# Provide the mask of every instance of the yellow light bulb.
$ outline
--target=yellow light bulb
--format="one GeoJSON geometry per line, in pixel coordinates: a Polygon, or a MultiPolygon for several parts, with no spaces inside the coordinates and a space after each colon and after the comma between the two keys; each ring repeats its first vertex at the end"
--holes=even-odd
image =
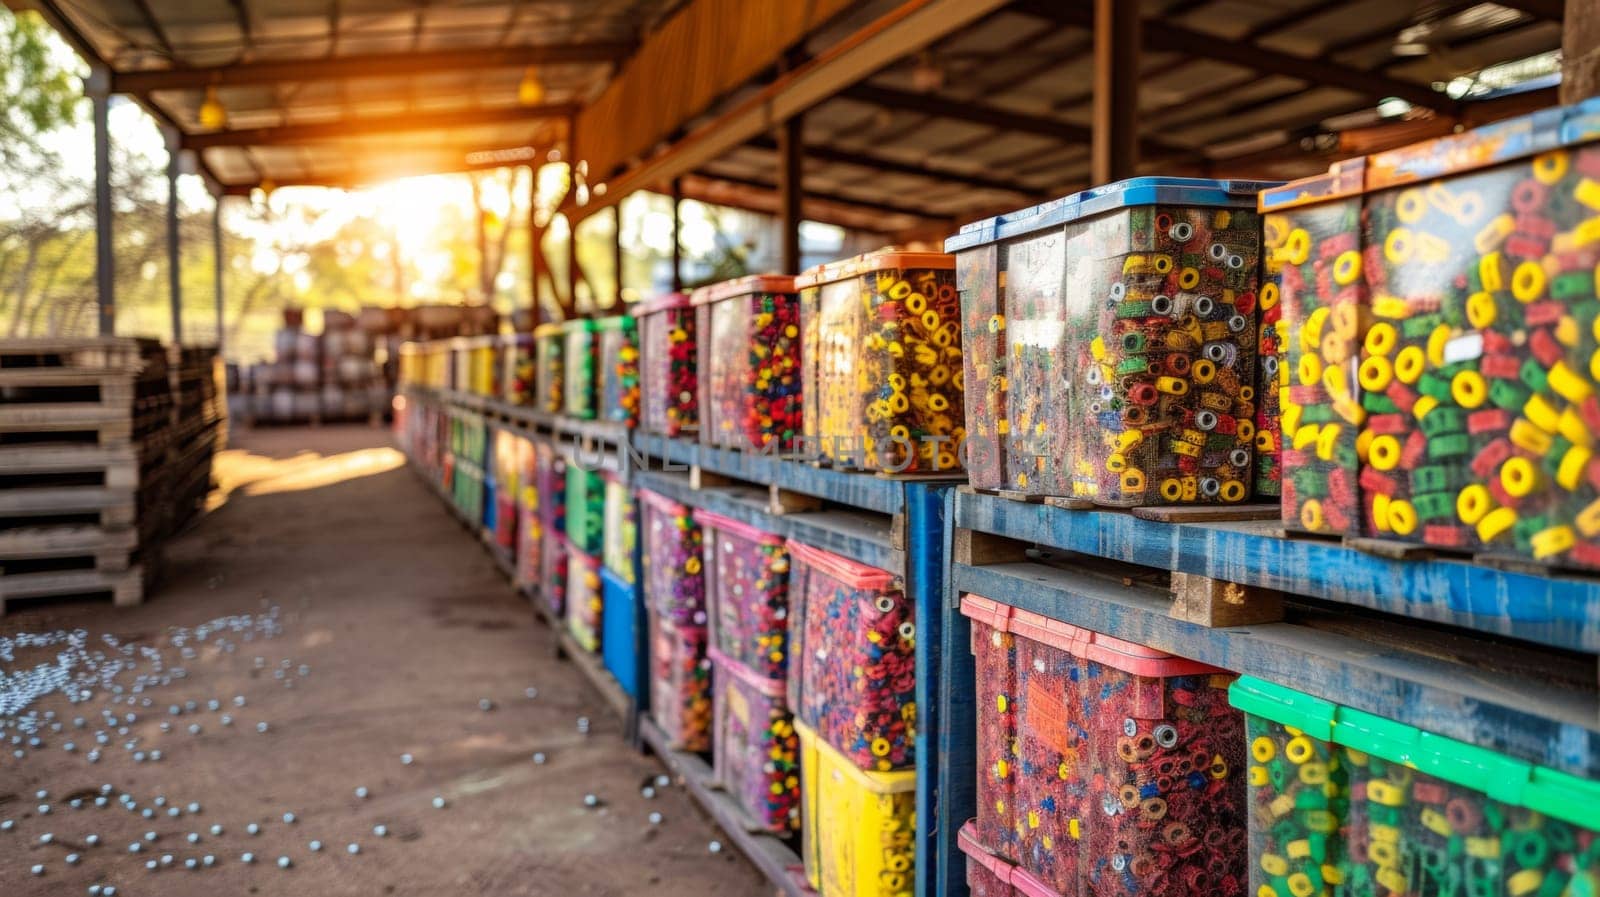
{"type": "Polygon", "coordinates": [[[521,104],[527,106],[537,105],[543,101],[545,94],[544,87],[539,77],[535,67],[530,66],[525,71],[518,89],[518,97],[521,104]]]}
{"type": "Polygon", "coordinates": [[[210,129],[220,129],[227,126],[227,113],[217,96],[216,87],[206,87],[205,98],[198,111],[199,121],[202,127],[210,129]]]}

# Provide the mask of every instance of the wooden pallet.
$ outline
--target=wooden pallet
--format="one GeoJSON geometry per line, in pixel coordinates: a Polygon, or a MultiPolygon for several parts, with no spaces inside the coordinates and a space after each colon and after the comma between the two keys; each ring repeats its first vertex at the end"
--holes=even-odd
{"type": "Polygon", "coordinates": [[[140,549],[139,532],[130,528],[106,530],[99,527],[79,524],[60,524],[23,527],[0,531],[0,575],[4,575],[8,563],[15,567],[17,562],[52,561],[91,561],[94,569],[106,572],[120,572],[131,568],[140,549]]]}
{"type": "Polygon", "coordinates": [[[0,526],[6,521],[28,525],[59,517],[74,517],[91,519],[100,527],[106,529],[133,527],[137,524],[138,493],[135,489],[100,486],[48,486],[39,488],[0,490],[0,526]]]}
{"type": "MultiPolygon", "coordinates": [[[[1165,586],[1173,596],[1168,616],[1202,626],[1220,628],[1279,621],[1284,617],[1283,593],[1273,590],[1194,574],[1127,565],[1076,555],[1070,556],[1082,559],[1082,567],[1101,568],[1110,575],[1121,575],[1125,585],[1141,584],[1165,586]]],[[[1001,536],[957,527],[954,533],[952,559],[954,563],[973,566],[1019,563],[1050,557],[1051,550],[1038,551],[1031,544],[1001,536]]]]}
{"type": "Polygon", "coordinates": [[[37,443],[0,447],[0,491],[54,482],[95,480],[91,484],[120,489],[135,489],[141,485],[141,476],[150,463],[130,446],[107,446],[84,444],[37,443]]]}
{"type": "Polygon", "coordinates": [[[120,572],[108,572],[91,569],[18,574],[13,576],[0,576],[0,616],[16,602],[29,599],[81,597],[109,594],[115,607],[137,606],[143,603],[147,584],[145,572],[139,565],[120,572]]]}
{"type": "Polygon", "coordinates": [[[91,338],[47,337],[34,338],[0,339],[0,369],[52,367],[86,367],[116,369],[128,372],[164,377],[169,368],[166,353],[158,341],[127,338],[91,338]]]}

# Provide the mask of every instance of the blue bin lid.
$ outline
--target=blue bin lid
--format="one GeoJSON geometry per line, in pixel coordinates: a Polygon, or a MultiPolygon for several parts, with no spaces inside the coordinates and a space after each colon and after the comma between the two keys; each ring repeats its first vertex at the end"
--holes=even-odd
{"type": "Polygon", "coordinates": [[[946,239],[945,252],[955,252],[1060,226],[1084,218],[1125,207],[1161,204],[1169,205],[1255,209],[1259,192],[1279,185],[1278,181],[1226,180],[1151,176],[1133,178],[1093,188],[1030,207],[965,225],[958,234],[946,239]]]}
{"type": "Polygon", "coordinates": [[[621,575],[616,573],[607,566],[601,565],[601,575],[604,591],[619,591],[624,592],[631,591],[633,587],[621,575]]]}

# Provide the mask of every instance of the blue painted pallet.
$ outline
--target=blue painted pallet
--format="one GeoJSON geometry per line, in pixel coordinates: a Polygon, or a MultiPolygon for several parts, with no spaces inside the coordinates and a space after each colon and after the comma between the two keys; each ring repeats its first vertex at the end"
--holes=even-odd
{"type": "MultiPolygon", "coordinates": [[[[1170,618],[1169,591],[1083,571],[1035,563],[1015,563],[976,567],[954,563],[951,574],[954,591],[981,594],[1054,619],[1229,670],[1255,676],[1422,729],[1585,777],[1600,776],[1600,702],[1593,690],[1551,680],[1549,672],[1520,672],[1513,663],[1505,671],[1454,659],[1454,650],[1439,633],[1419,627],[1385,629],[1369,638],[1293,622],[1213,629],[1170,618]]],[[[1479,640],[1466,653],[1490,657],[1479,640]]],[[[973,688],[970,680],[950,684],[951,689],[973,688]]],[[[1592,682],[1593,665],[1584,665],[1584,673],[1592,682]]]]}
{"type": "Polygon", "coordinates": [[[687,474],[651,471],[636,473],[636,485],[666,496],[682,504],[715,512],[749,524],[767,532],[793,539],[902,576],[906,573],[907,552],[894,549],[891,539],[891,520],[885,516],[844,510],[837,510],[773,515],[767,512],[766,492],[740,487],[690,488],[687,474]]]}
{"type": "Polygon", "coordinates": [[[1362,552],[1331,541],[1283,537],[1274,522],[1209,523],[1201,524],[1152,522],[1114,510],[1069,510],[962,491],[956,498],[955,526],[1104,558],[1167,570],[1187,572],[1525,640],[1554,647],[1591,652],[1600,651],[1600,580],[1525,574],[1448,559],[1388,559],[1362,552]]]}

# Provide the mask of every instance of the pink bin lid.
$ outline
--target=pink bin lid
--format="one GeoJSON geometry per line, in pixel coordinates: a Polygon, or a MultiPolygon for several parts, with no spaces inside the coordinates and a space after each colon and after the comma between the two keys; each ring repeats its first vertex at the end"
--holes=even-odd
{"type": "Polygon", "coordinates": [[[789,539],[788,548],[792,560],[818,569],[827,575],[853,588],[880,590],[891,588],[895,581],[894,575],[886,571],[848,559],[828,551],[812,547],[789,539]]]}
{"type": "Polygon", "coordinates": [[[766,696],[772,698],[785,698],[787,692],[785,679],[771,679],[760,676],[736,659],[728,656],[713,645],[707,645],[707,657],[712,661],[717,672],[725,672],[756,689],[766,696]]]}
{"type": "Polygon", "coordinates": [[[690,515],[690,509],[668,497],[644,488],[638,488],[637,493],[639,500],[673,516],[686,516],[690,515]]]}
{"type": "Polygon", "coordinates": [[[964,615],[993,627],[1135,675],[1162,678],[1227,672],[1221,669],[1042,616],[995,600],[969,593],[962,596],[961,610],[964,615]]]}
{"type": "Polygon", "coordinates": [[[1018,867],[1013,870],[1010,882],[1013,889],[1026,897],[1061,897],[1060,893],[1050,887],[1025,869],[1018,867]]]}
{"type": "Polygon", "coordinates": [[[762,530],[748,523],[707,510],[697,509],[693,511],[693,518],[697,523],[730,533],[750,541],[771,545],[780,544],[784,541],[782,537],[762,530]]]}
{"type": "Polygon", "coordinates": [[[1016,870],[1015,866],[991,852],[978,841],[975,828],[975,820],[970,820],[958,831],[958,848],[970,858],[975,859],[1004,884],[1011,884],[1016,870]]]}
{"type": "Polygon", "coordinates": [[[792,275],[767,274],[759,274],[746,276],[698,288],[690,294],[691,305],[701,305],[735,297],[759,293],[792,294],[796,292],[795,279],[792,275]]]}
{"type": "Polygon", "coordinates": [[[794,281],[794,289],[804,289],[854,277],[884,269],[915,270],[953,270],[955,266],[955,255],[938,252],[914,252],[888,247],[851,258],[822,264],[809,269],[796,277],[794,281]]]}
{"type": "Polygon", "coordinates": [[[642,317],[660,311],[689,306],[690,298],[688,294],[676,292],[669,292],[637,304],[630,309],[628,313],[635,317],[642,317]]]}

